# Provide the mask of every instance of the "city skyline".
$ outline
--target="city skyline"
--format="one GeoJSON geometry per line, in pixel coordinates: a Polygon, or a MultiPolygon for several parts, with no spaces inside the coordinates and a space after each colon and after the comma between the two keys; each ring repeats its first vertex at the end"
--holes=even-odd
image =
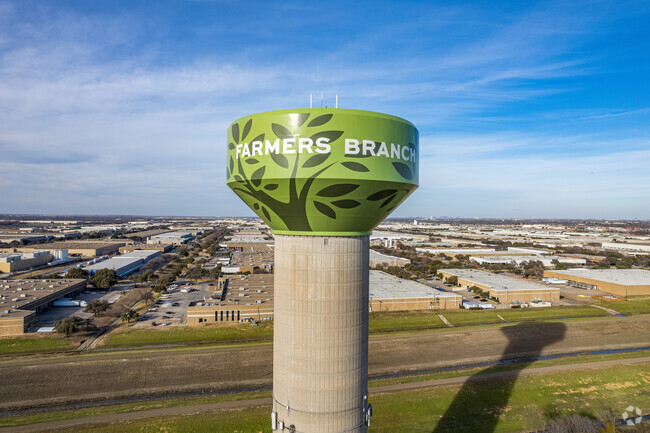
{"type": "Polygon", "coordinates": [[[66,1],[56,3],[3,1],[0,5],[0,126],[2,213],[185,215],[253,215],[225,185],[226,128],[233,120],[249,114],[276,109],[308,107],[310,93],[318,107],[322,91],[325,105],[332,106],[338,94],[340,107],[385,112],[413,121],[420,131],[420,188],[392,217],[452,215],[466,217],[647,219],[650,214],[650,166],[648,85],[649,5],[639,2],[538,3],[523,6],[510,1],[487,7],[477,2],[449,5],[443,3],[335,2],[320,6],[295,3],[165,2],[153,8],[146,2],[91,3],[66,1]]]}

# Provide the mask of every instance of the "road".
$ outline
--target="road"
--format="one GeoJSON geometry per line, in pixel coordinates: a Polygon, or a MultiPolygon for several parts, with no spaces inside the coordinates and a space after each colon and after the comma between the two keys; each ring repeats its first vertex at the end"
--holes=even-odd
{"type": "MultiPolygon", "coordinates": [[[[143,419],[196,414],[196,413],[238,409],[238,410],[257,407],[271,407],[271,398],[254,399],[162,408],[115,414],[98,415],[89,417],[32,424],[28,425],[0,428],[0,433],[8,432],[17,433],[35,433],[78,428],[86,426],[98,426],[143,419]]],[[[369,389],[370,396],[381,394],[417,390],[443,386],[456,386],[472,382],[480,382],[571,371],[592,369],[592,370],[616,366],[645,364],[650,363],[650,357],[643,357],[623,360],[613,360],[543,367],[534,367],[526,369],[431,380],[416,382],[373,387],[369,389]]]]}
{"type": "MultiPolygon", "coordinates": [[[[272,344],[210,347],[198,346],[178,348],[134,350],[51,356],[26,356],[0,359],[0,381],[3,391],[0,395],[0,410],[63,404],[74,402],[123,398],[136,396],[243,388],[270,385],[272,378],[272,344]]],[[[434,331],[373,336],[369,343],[369,372],[372,377],[397,373],[432,370],[440,367],[493,361],[527,355],[542,356],[599,349],[646,347],[650,339],[650,315],[624,318],[610,317],[602,319],[569,321],[563,324],[524,324],[483,327],[448,328],[434,331]]]]}

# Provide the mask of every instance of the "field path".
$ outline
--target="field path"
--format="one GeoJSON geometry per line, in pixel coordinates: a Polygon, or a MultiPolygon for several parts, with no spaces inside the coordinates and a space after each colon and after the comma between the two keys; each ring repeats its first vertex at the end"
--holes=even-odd
{"type": "MultiPolygon", "coordinates": [[[[172,407],[113,414],[98,415],[89,417],[40,423],[27,425],[0,428],[0,433],[8,432],[17,433],[31,433],[46,432],[98,425],[104,425],[130,421],[168,416],[190,415],[198,413],[235,409],[244,409],[258,407],[271,406],[271,398],[254,399],[172,407]]],[[[601,361],[542,367],[532,367],[526,369],[456,377],[374,387],[370,387],[370,395],[416,390],[443,386],[460,385],[467,383],[506,379],[516,377],[537,375],[589,369],[598,369],[616,366],[620,367],[628,365],[650,364],[650,357],[601,361]]]]}

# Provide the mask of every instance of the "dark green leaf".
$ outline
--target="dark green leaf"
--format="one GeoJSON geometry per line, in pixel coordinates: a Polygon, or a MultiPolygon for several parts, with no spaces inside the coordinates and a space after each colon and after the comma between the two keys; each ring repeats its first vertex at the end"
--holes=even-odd
{"type": "Polygon", "coordinates": [[[272,191],[278,188],[280,186],[277,184],[266,184],[268,185],[264,186],[264,189],[271,191],[272,191]]]}
{"type": "Polygon", "coordinates": [[[265,166],[262,166],[262,167],[255,171],[251,176],[251,181],[254,185],[255,187],[259,187],[260,184],[264,175],[265,170],[265,166]]]}
{"type": "Polygon", "coordinates": [[[274,153],[270,153],[270,155],[274,162],[280,166],[284,168],[288,168],[289,164],[287,158],[282,154],[274,153]]]}
{"type": "Polygon", "coordinates": [[[236,181],[241,182],[242,182],[243,179],[238,175],[235,175],[234,177],[236,181]]]}
{"type": "Polygon", "coordinates": [[[337,197],[345,195],[357,189],[360,185],[350,184],[336,184],[324,188],[317,193],[317,196],[326,197],[337,197]]]}
{"type": "Polygon", "coordinates": [[[228,143],[228,148],[229,150],[233,150],[235,149],[235,145],[232,143],[228,143]]]}
{"type": "Polygon", "coordinates": [[[260,163],[258,162],[260,161],[255,158],[248,158],[244,161],[248,164],[255,164],[260,163]]]}
{"type": "Polygon", "coordinates": [[[251,139],[251,143],[255,141],[257,141],[264,142],[265,134],[263,133],[261,134],[252,140],[251,139]]]}
{"type": "Polygon", "coordinates": [[[408,165],[405,164],[400,162],[393,162],[392,164],[401,176],[408,180],[412,180],[413,178],[413,174],[411,170],[408,165]]]}
{"type": "Polygon", "coordinates": [[[322,154],[317,154],[309,158],[303,163],[302,167],[305,168],[317,166],[324,162],[324,161],[328,159],[331,154],[329,153],[326,153],[322,154]]]}
{"type": "Polygon", "coordinates": [[[234,123],[231,127],[231,134],[233,138],[233,139],[236,143],[239,142],[239,125],[236,123],[234,123]]]}
{"type": "Polygon", "coordinates": [[[336,219],[336,214],[334,210],[325,204],[314,200],[314,204],[317,210],[324,215],[329,217],[333,219],[336,219]]]}
{"type": "Polygon", "coordinates": [[[313,127],[320,126],[328,122],[329,122],[332,117],[332,114],[326,114],[317,117],[310,121],[308,125],[306,126],[310,127],[313,127]]]}
{"type": "Polygon", "coordinates": [[[254,203],[253,207],[254,207],[255,210],[259,210],[259,205],[258,203],[254,203]]]}
{"type": "Polygon", "coordinates": [[[386,213],[387,214],[391,212],[393,210],[394,210],[395,207],[391,207],[389,208],[385,211],[386,213]]]}
{"type": "Polygon", "coordinates": [[[265,216],[268,220],[269,222],[272,221],[271,217],[269,213],[264,206],[263,208],[262,206],[262,211],[265,216]]]}
{"type": "Polygon", "coordinates": [[[300,113],[298,116],[298,121],[297,126],[299,127],[303,125],[310,115],[309,113],[300,113]]]}
{"type": "Polygon", "coordinates": [[[329,139],[329,143],[331,143],[338,139],[343,133],[343,131],[322,131],[317,133],[310,137],[313,141],[315,144],[317,139],[324,137],[329,139]]]}
{"type": "Polygon", "coordinates": [[[243,129],[242,134],[241,140],[243,141],[246,137],[250,131],[252,124],[252,119],[249,119],[245,125],[243,129]]]}
{"type": "Polygon", "coordinates": [[[342,165],[351,170],[359,172],[369,172],[369,169],[365,166],[359,163],[358,163],[350,161],[348,162],[343,162],[342,165]]]}
{"type": "Polygon", "coordinates": [[[381,204],[380,208],[382,208],[389,204],[395,197],[397,195],[392,195],[381,204]]]}
{"type": "Polygon", "coordinates": [[[229,168],[230,172],[233,172],[234,168],[234,161],[232,155],[230,158],[229,164],[229,168]]]}
{"type": "Polygon", "coordinates": [[[377,201],[383,199],[396,193],[398,191],[394,189],[388,189],[386,190],[382,190],[375,193],[371,195],[366,199],[372,201],[377,201]]]}
{"type": "Polygon", "coordinates": [[[293,138],[293,134],[285,127],[281,125],[274,123],[272,123],[272,129],[274,133],[277,137],[282,139],[289,138],[293,138]]]}
{"type": "Polygon", "coordinates": [[[353,200],[340,200],[332,202],[333,205],[338,207],[341,208],[349,209],[350,208],[354,208],[360,205],[361,204],[357,201],[353,200]]]}

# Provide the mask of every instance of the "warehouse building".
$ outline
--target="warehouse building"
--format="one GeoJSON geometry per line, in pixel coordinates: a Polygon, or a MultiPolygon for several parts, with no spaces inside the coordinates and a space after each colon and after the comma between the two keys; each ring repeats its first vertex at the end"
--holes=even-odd
{"type": "Polygon", "coordinates": [[[39,251],[22,253],[6,253],[0,254],[0,272],[4,273],[8,273],[25,270],[32,267],[45,265],[53,260],[54,256],[48,251],[43,250],[39,251]]]}
{"type": "Polygon", "coordinates": [[[569,264],[573,266],[586,265],[586,259],[557,256],[537,256],[533,257],[529,256],[470,256],[470,260],[480,264],[513,264],[520,265],[525,262],[533,261],[537,261],[541,262],[543,266],[547,267],[556,266],[553,262],[555,260],[560,263],[565,264],[569,264]]]}
{"type": "Polygon", "coordinates": [[[535,283],[519,278],[513,278],[498,274],[472,269],[441,269],[439,272],[445,280],[455,276],[458,280],[458,286],[452,289],[461,291],[469,289],[470,287],[475,286],[485,291],[489,292],[489,296],[496,299],[500,302],[521,302],[537,300],[551,301],[551,302],[560,300],[560,289],[549,286],[535,283]]]}
{"type": "Polygon", "coordinates": [[[46,244],[42,244],[31,246],[20,247],[16,248],[16,251],[25,252],[32,252],[42,250],[68,250],[69,256],[78,256],[86,258],[92,258],[100,256],[112,254],[118,252],[120,247],[121,247],[127,244],[123,242],[74,241],[72,242],[58,242],[46,244]]]}
{"type": "Polygon", "coordinates": [[[411,263],[409,259],[384,254],[370,248],[369,263],[370,267],[383,266],[392,266],[403,267],[411,263]]]}
{"type": "Polygon", "coordinates": [[[156,245],[160,244],[173,245],[181,245],[189,241],[194,238],[191,232],[181,232],[173,231],[152,236],[147,239],[147,244],[151,244],[156,245]]]}
{"type": "Polygon", "coordinates": [[[17,335],[24,334],[34,324],[37,314],[50,308],[55,300],[69,296],[75,296],[85,290],[86,284],[86,279],[45,279],[41,280],[0,280],[0,335],[17,335]]]}
{"type": "Polygon", "coordinates": [[[380,271],[371,270],[369,274],[369,312],[430,310],[447,309],[457,309],[462,301],[462,297],[454,293],[444,292],[414,281],[401,279],[380,271]]]}
{"type": "Polygon", "coordinates": [[[225,244],[231,252],[231,254],[228,260],[219,260],[222,265],[222,272],[229,274],[243,273],[247,272],[252,274],[257,270],[261,270],[267,272],[272,272],[274,263],[274,251],[271,245],[263,244],[240,244],[242,243],[232,244],[225,244]]]}
{"type": "Polygon", "coordinates": [[[121,279],[122,278],[135,271],[152,259],[161,256],[161,252],[157,250],[136,250],[131,252],[95,263],[85,267],[84,269],[93,275],[100,269],[113,269],[121,279]]]}
{"type": "Polygon", "coordinates": [[[544,272],[544,277],[551,278],[556,278],[566,280],[569,285],[580,288],[598,290],[608,292],[623,297],[629,296],[650,295],[650,271],[638,269],[573,269],[569,270],[550,270],[544,272]]]}
{"type": "Polygon", "coordinates": [[[253,275],[241,275],[220,279],[219,283],[210,299],[203,302],[197,302],[190,305],[187,310],[187,325],[195,325],[207,323],[217,323],[221,325],[235,325],[242,322],[252,320],[257,321],[270,320],[274,315],[273,302],[273,275],[267,274],[257,274],[253,275]]]}

